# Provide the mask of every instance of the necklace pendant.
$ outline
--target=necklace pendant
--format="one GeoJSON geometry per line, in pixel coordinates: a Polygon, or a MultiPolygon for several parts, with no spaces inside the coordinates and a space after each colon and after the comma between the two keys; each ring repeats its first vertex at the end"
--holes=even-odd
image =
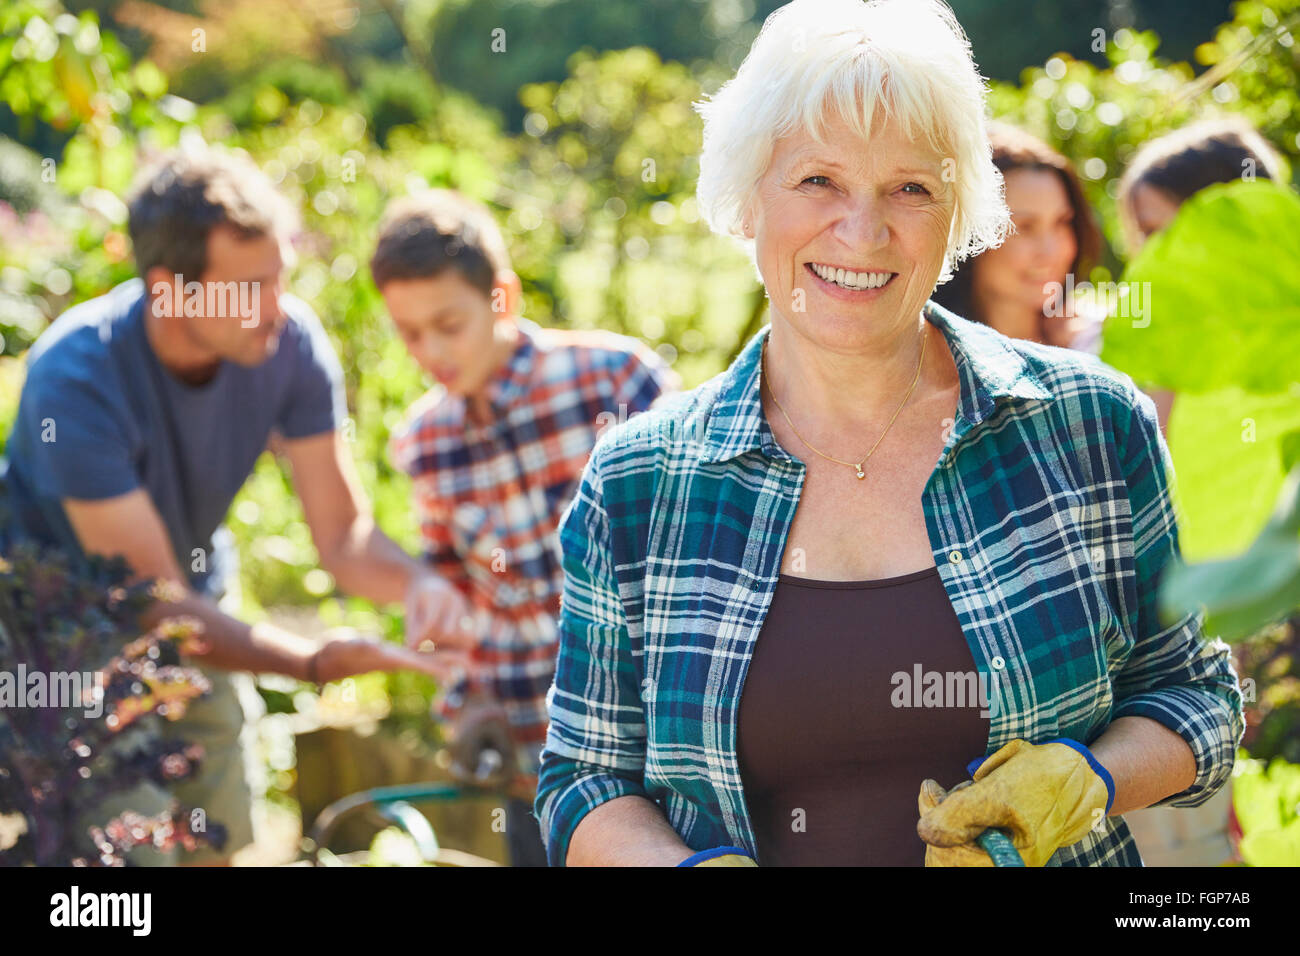
{"type": "Polygon", "coordinates": [[[860,480],[865,479],[865,474],[860,464],[855,467],[857,468],[856,477],[860,480]]]}

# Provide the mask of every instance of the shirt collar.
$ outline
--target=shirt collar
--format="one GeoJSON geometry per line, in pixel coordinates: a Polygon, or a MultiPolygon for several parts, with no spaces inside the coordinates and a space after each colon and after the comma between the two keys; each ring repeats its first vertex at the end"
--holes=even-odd
{"type": "Polygon", "coordinates": [[[523,317],[516,317],[519,337],[510,356],[504,364],[493,372],[484,384],[482,393],[495,412],[502,412],[509,408],[526,390],[530,381],[539,351],[538,336],[541,330],[537,324],[523,317]]]}
{"type": "MultiPolygon", "coordinates": [[[[950,347],[960,379],[959,419],[975,426],[993,413],[998,399],[1048,400],[1053,396],[1033,372],[1024,356],[1011,345],[1009,340],[988,327],[958,316],[929,301],[921,314],[942,331],[950,347]]],[[[757,449],[770,458],[790,460],[777,444],[763,413],[760,388],[762,345],[770,331],[770,324],[756,334],[721,378],[709,418],[700,462],[720,463],[757,449]]]]}

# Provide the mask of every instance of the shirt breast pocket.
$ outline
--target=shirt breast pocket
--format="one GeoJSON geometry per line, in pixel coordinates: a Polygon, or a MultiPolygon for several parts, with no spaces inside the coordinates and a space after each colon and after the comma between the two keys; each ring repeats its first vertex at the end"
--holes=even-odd
{"type": "Polygon", "coordinates": [[[1091,498],[1079,493],[1073,497],[1067,507],[1057,512],[1057,519],[1066,537],[1064,543],[1066,550],[1077,556],[1080,577],[1084,580],[1083,597],[1095,630],[1094,636],[1104,648],[1108,670],[1113,672],[1123,667],[1132,651],[1135,639],[1116,610],[1114,602],[1122,591],[1114,586],[1128,568],[1132,574],[1132,542],[1117,502],[1091,498]]]}

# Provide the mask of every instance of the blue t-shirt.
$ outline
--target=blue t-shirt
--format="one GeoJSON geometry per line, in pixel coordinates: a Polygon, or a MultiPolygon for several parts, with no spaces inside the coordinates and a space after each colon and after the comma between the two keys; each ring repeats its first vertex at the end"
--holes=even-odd
{"type": "Polygon", "coordinates": [[[223,593],[236,565],[229,535],[221,522],[274,430],[288,440],[333,431],[347,416],[340,365],[318,318],[304,301],[285,294],[280,300],[287,317],[276,351],[256,368],[223,361],[214,377],[202,386],[187,385],[173,376],[158,360],[144,333],[144,285],[138,278],[67,311],[43,333],[27,355],[28,368],[15,423],[5,451],[9,466],[5,478],[10,533],[82,553],[61,499],[104,499],[144,487],[166,526],[178,563],[196,590],[216,597],[223,593]]]}

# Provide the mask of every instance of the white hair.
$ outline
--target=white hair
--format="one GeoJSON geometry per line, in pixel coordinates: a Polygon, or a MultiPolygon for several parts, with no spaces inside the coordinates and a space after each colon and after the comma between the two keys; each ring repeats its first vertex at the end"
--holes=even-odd
{"type": "Polygon", "coordinates": [[[1010,216],[1003,198],[1001,175],[993,163],[986,128],[985,83],[971,57],[969,41],[950,9],[938,0],[794,0],[771,13],[737,73],[712,96],[694,105],[705,121],[697,194],[701,214],[714,232],[739,239],[754,258],[754,241],[743,236],[740,220],[770,162],[777,139],[801,130],[823,144],[826,116],[834,109],[868,143],[878,105],[910,140],[922,134],[945,159],[944,177],[955,184],[955,209],[940,281],[946,281],[959,261],[1000,244],[1010,229],[1010,216]]]}

